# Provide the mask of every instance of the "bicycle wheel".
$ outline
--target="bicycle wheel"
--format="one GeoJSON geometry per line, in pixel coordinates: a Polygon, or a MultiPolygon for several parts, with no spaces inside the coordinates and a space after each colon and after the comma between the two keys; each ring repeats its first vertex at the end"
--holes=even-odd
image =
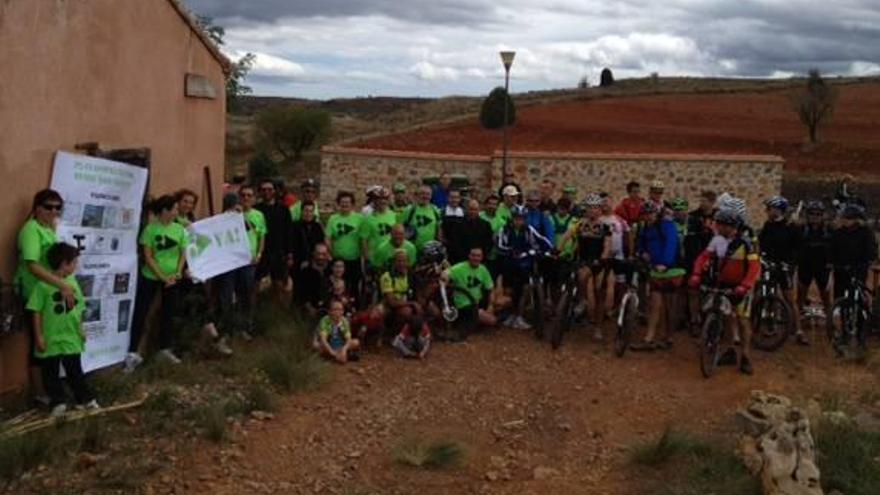
{"type": "Polygon", "coordinates": [[[720,343],[723,327],[723,323],[717,314],[711,313],[705,316],[699,347],[700,349],[700,366],[702,374],[706,378],[711,377],[717,366],[720,355],[720,343]]]}
{"type": "Polygon", "coordinates": [[[537,283],[531,286],[532,296],[532,323],[535,335],[535,338],[541,340],[544,336],[544,301],[542,284],[537,283]]]}
{"type": "Polygon", "coordinates": [[[754,303],[752,319],[754,336],[753,341],[753,346],[758,349],[770,352],[778,350],[786,341],[791,331],[792,321],[790,308],[787,303],[777,296],[771,297],[761,297],[754,303]]]}
{"type": "Polygon", "coordinates": [[[560,299],[556,308],[556,317],[550,334],[551,345],[554,350],[558,349],[563,339],[564,334],[570,330],[573,314],[573,304],[571,291],[565,286],[560,294],[560,299]]]}
{"type": "Polygon", "coordinates": [[[630,297],[627,294],[621,307],[621,314],[618,321],[618,328],[614,344],[615,353],[618,357],[622,357],[628,348],[632,337],[638,324],[639,312],[639,304],[637,295],[630,297]]]}

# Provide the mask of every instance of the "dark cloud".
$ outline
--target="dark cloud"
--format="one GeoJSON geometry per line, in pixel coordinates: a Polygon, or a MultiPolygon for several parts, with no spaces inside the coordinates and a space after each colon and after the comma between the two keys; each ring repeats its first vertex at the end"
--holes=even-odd
{"type": "Polygon", "coordinates": [[[383,15],[401,20],[431,24],[478,24],[490,21],[493,15],[494,8],[491,3],[473,0],[289,0],[185,0],[190,8],[198,14],[231,23],[243,21],[262,22],[274,22],[289,18],[304,18],[320,16],[331,17],[342,17],[376,15],[383,15]]]}

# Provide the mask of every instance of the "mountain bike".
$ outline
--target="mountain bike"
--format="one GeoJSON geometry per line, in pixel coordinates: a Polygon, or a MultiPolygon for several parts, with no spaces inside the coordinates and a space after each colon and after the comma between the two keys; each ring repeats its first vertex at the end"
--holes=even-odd
{"type": "Polygon", "coordinates": [[[871,291],[866,287],[865,282],[859,275],[861,271],[858,266],[835,266],[835,272],[845,274],[849,282],[849,288],[833,303],[828,328],[828,337],[836,353],[842,357],[846,355],[849,347],[855,344],[860,352],[866,349],[870,323],[873,321],[872,310],[869,305],[871,291]]]}
{"type": "Polygon", "coordinates": [[[559,266],[560,282],[558,289],[558,300],[555,310],[556,317],[550,332],[551,345],[554,350],[559,349],[565,333],[569,331],[578,318],[576,308],[581,299],[581,285],[578,275],[580,269],[583,265],[575,261],[565,261],[559,266]]]}
{"type": "Polygon", "coordinates": [[[644,263],[634,262],[630,262],[628,268],[628,274],[627,289],[621,300],[619,313],[616,321],[617,331],[614,342],[614,349],[617,356],[621,358],[629,347],[632,336],[635,332],[638,326],[640,311],[640,285],[643,278],[647,278],[648,267],[644,263]]]}
{"type": "Polygon", "coordinates": [[[732,290],[703,286],[701,289],[703,305],[702,310],[703,322],[699,344],[699,358],[701,372],[705,378],[710,378],[717,367],[721,352],[721,343],[724,333],[727,319],[736,310],[731,300],[732,290]]]}
{"type": "Polygon", "coordinates": [[[793,310],[779,292],[779,283],[780,277],[790,277],[791,267],[785,263],[769,261],[762,254],[761,263],[761,275],[755,289],[755,297],[752,308],[752,323],[754,332],[753,346],[758,349],[766,351],[774,351],[778,349],[784,344],[794,327],[793,310]]]}
{"type": "MultiPolygon", "coordinates": [[[[540,252],[534,249],[520,255],[519,259],[532,258],[532,266],[527,281],[523,290],[523,295],[528,294],[531,307],[531,322],[534,333],[536,339],[541,340],[544,336],[544,306],[546,302],[544,278],[538,262],[538,257],[552,258],[553,255],[549,252],[540,252]]],[[[524,310],[526,306],[526,296],[520,302],[520,311],[524,310]]]]}

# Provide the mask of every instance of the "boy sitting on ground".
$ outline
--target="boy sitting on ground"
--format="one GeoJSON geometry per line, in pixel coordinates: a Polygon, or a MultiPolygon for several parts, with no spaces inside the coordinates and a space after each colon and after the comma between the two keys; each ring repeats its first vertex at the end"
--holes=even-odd
{"type": "Polygon", "coordinates": [[[430,329],[426,322],[419,316],[414,316],[403,326],[400,332],[394,339],[392,345],[400,354],[403,358],[411,358],[424,359],[429,351],[431,340],[431,334],[430,329]]]}
{"type": "Polygon", "coordinates": [[[78,408],[96,409],[100,407],[86,382],[81,362],[81,356],[84,351],[86,337],[82,325],[82,319],[85,308],[85,300],[79,284],[73,274],[76,270],[79,251],[76,247],[65,243],[57,243],[47,251],[47,261],[56,276],[64,280],[74,291],[75,303],[72,307],[66,302],[57,287],[41,281],[35,286],[27,302],[27,309],[33,312],[33,327],[35,343],[35,356],[41,359],[41,368],[43,384],[50,398],[51,414],[57,416],[64,414],[67,409],[64,385],[59,373],[62,366],[68,383],[73,392],[78,408]]]}
{"type": "Polygon", "coordinates": [[[359,359],[357,352],[360,346],[359,340],[352,338],[349,321],[344,315],[344,307],[342,303],[334,300],[329,303],[328,314],[321,319],[318,325],[317,334],[313,342],[313,348],[323,356],[343,364],[351,360],[355,361],[359,359]]]}

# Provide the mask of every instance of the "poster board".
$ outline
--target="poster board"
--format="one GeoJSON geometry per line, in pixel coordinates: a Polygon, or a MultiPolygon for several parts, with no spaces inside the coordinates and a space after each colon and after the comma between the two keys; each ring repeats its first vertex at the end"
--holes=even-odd
{"type": "Polygon", "coordinates": [[[83,326],[87,336],[86,349],[81,361],[85,372],[122,362],[128,350],[138,277],[138,249],[137,240],[148,171],[144,168],[108,160],[58,151],[55,158],[51,183],[51,188],[59,192],[64,200],[64,208],[57,230],[59,239],[80,248],[81,252],[76,277],[83,291],[86,307],[83,317],[83,326]]]}

